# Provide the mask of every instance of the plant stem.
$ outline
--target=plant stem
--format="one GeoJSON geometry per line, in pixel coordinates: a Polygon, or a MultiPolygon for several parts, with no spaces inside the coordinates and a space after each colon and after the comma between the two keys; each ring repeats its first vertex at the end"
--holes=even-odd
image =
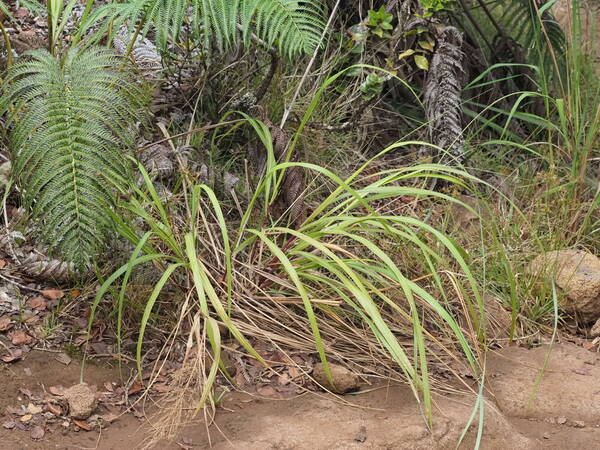
{"type": "MultiPolygon", "coordinates": [[[[291,101],[287,108],[285,109],[281,122],[280,127],[282,130],[292,109],[295,102],[300,94],[301,89],[304,83],[307,78],[319,52],[320,45],[316,47],[311,59],[308,64],[304,73],[298,85],[291,101]]],[[[323,30],[320,41],[321,42],[323,41],[328,30],[334,18],[338,8],[340,4],[340,0],[337,1],[331,13],[327,23],[323,30]]]]}
{"type": "Polygon", "coordinates": [[[75,36],[74,36],[72,44],[75,45],[78,43],[84,30],[82,27],[85,23],[90,12],[93,6],[95,0],[87,0],[87,2],[79,23],[79,28],[75,36]]]}
{"type": "Polygon", "coordinates": [[[128,45],[127,50],[125,54],[125,58],[129,58],[133,49],[134,46],[137,39],[140,34],[145,22],[145,18],[141,20],[137,27],[128,45]]]}
{"type": "Polygon", "coordinates": [[[55,55],[54,48],[54,42],[53,35],[54,33],[52,15],[51,8],[51,4],[52,0],[48,0],[47,15],[48,36],[48,40],[49,52],[53,55],[55,55]]]}
{"type": "Polygon", "coordinates": [[[7,54],[7,57],[6,62],[7,68],[11,67],[13,63],[13,59],[12,48],[8,34],[5,28],[2,20],[0,20],[0,30],[2,34],[3,38],[5,42],[5,46],[7,54]]]}

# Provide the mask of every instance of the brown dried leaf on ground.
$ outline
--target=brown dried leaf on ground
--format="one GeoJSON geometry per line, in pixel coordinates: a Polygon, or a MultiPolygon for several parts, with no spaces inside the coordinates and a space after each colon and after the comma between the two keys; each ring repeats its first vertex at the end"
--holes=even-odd
{"type": "Polygon", "coordinates": [[[25,345],[30,344],[33,339],[33,338],[24,331],[22,330],[16,330],[9,333],[8,336],[13,345],[25,345]]]}
{"type": "Polygon", "coordinates": [[[18,360],[22,358],[23,356],[23,350],[19,349],[11,349],[9,354],[2,356],[2,361],[6,363],[10,363],[18,360]]]}
{"type": "Polygon", "coordinates": [[[6,331],[14,326],[14,322],[8,317],[6,316],[2,316],[4,317],[0,317],[0,332],[6,331]]]}
{"type": "Polygon", "coordinates": [[[25,345],[30,344],[33,340],[33,338],[23,330],[16,330],[10,333],[9,334],[9,338],[10,338],[13,345],[25,345]]]}
{"type": "Polygon", "coordinates": [[[128,391],[128,395],[130,395],[130,396],[138,393],[144,390],[145,388],[139,381],[135,380],[131,386],[128,391]]]}
{"type": "Polygon", "coordinates": [[[64,394],[64,390],[65,390],[63,386],[50,386],[48,389],[49,392],[53,395],[57,396],[61,396],[64,394]]]}
{"type": "Polygon", "coordinates": [[[73,422],[76,426],[85,431],[90,431],[94,428],[85,422],[77,420],[73,420],[73,422]]]}
{"type": "Polygon", "coordinates": [[[62,290],[54,289],[46,289],[48,290],[44,290],[41,292],[43,296],[51,300],[56,300],[61,298],[64,297],[64,293],[62,290]]]}
{"type": "Polygon", "coordinates": [[[47,309],[47,304],[46,300],[42,297],[35,297],[27,301],[27,303],[28,307],[39,311],[43,311],[47,309]]]}

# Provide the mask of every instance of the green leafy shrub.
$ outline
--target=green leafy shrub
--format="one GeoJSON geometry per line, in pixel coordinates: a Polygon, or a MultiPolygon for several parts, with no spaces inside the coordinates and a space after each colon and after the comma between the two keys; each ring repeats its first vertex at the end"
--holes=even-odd
{"type": "Polygon", "coordinates": [[[80,263],[87,261],[102,247],[112,227],[112,220],[107,212],[113,205],[116,192],[129,184],[130,176],[126,149],[133,146],[139,112],[147,96],[127,73],[119,70],[120,60],[107,51],[95,48],[84,50],[73,48],[60,58],[55,57],[45,50],[34,51],[14,65],[7,73],[0,102],[0,115],[8,112],[7,127],[10,131],[9,142],[13,164],[13,174],[26,207],[30,208],[41,230],[41,235],[50,248],[58,250],[65,258],[80,263]]]}

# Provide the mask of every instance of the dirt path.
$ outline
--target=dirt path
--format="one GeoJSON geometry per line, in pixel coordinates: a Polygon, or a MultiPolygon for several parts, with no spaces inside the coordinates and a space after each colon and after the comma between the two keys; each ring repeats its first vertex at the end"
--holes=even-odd
{"type": "MultiPolygon", "coordinates": [[[[433,433],[427,430],[411,392],[405,387],[387,387],[383,386],[358,395],[350,395],[339,399],[326,395],[308,394],[292,400],[267,400],[240,394],[229,394],[223,402],[209,437],[203,424],[184,429],[177,443],[162,443],[155,448],[165,449],[198,448],[239,449],[454,449],[472,411],[473,397],[436,396],[433,433]]],[[[557,345],[554,350],[540,383],[536,381],[547,352],[545,348],[530,350],[511,348],[490,355],[488,365],[489,390],[485,410],[483,449],[552,449],[597,448],[600,441],[600,357],[596,354],[572,345],[557,345]]],[[[103,431],[62,432],[60,423],[48,426],[45,436],[38,442],[31,440],[30,432],[0,427],[0,449],[91,449],[134,450],[150,431],[146,422],[129,414],[119,418],[103,431]]],[[[47,353],[33,352],[23,360],[11,365],[3,365],[3,388],[0,392],[1,410],[27,403],[26,393],[38,394],[55,385],[69,386],[79,382],[80,368],[75,361],[66,367],[47,353]]],[[[84,374],[84,381],[99,386],[118,380],[118,371],[114,368],[89,365],[84,374]]],[[[466,436],[462,448],[474,448],[476,423],[466,436]]]]}

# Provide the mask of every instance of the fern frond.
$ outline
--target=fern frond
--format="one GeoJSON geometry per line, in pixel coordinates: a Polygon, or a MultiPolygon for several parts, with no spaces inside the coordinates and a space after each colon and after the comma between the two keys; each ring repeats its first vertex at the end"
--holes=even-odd
{"type": "Polygon", "coordinates": [[[311,0],[300,2],[296,0],[241,0],[241,21],[244,38],[244,42],[248,43],[252,31],[271,45],[276,45],[285,56],[292,57],[299,53],[309,53],[319,46],[322,32],[325,26],[323,19],[323,8],[317,1],[311,0]]]}
{"type": "Polygon", "coordinates": [[[80,264],[86,262],[102,248],[111,229],[112,222],[107,211],[112,208],[115,192],[128,186],[129,166],[125,149],[133,146],[135,134],[131,125],[138,120],[137,113],[147,96],[127,75],[118,71],[119,59],[105,50],[90,48],[84,51],[74,47],[59,60],[45,50],[34,51],[8,71],[0,104],[0,115],[9,111],[7,127],[11,130],[9,140],[13,165],[13,174],[22,194],[24,205],[31,210],[40,227],[42,236],[49,248],[57,250],[67,259],[80,264]]]}
{"type": "Polygon", "coordinates": [[[249,45],[253,34],[269,44],[276,47],[284,55],[290,58],[299,54],[312,52],[319,44],[325,24],[323,13],[323,3],[317,0],[307,0],[300,2],[296,0],[130,0],[120,3],[110,3],[96,9],[83,28],[88,28],[97,23],[103,24],[98,37],[111,28],[117,30],[126,23],[130,30],[137,24],[142,23],[141,31],[143,36],[152,24],[156,33],[158,46],[164,50],[169,39],[177,39],[188,16],[188,8],[193,12],[189,18],[194,31],[202,35],[208,47],[216,46],[220,50],[228,50],[239,42],[249,45]]]}

